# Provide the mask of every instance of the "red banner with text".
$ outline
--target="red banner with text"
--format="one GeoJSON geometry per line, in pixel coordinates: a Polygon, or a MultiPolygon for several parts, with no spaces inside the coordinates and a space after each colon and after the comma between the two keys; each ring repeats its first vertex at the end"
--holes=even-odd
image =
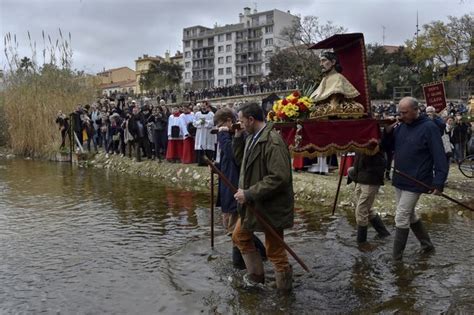
{"type": "Polygon", "coordinates": [[[442,110],[447,106],[444,86],[444,82],[435,82],[433,83],[426,84],[422,86],[426,102],[426,106],[433,106],[438,114],[442,110]]]}

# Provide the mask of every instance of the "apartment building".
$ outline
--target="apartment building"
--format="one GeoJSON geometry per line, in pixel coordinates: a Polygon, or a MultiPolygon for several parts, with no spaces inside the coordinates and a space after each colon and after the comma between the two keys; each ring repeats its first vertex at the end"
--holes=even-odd
{"type": "Polygon", "coordinates": [[[281,32],[285,27],[290,27],[299,17],[276,9],[269,11],[259,12],[255,10],[251,14],[251,9],[247,7],[239,15],[239,23],[219,27],[210,28],[199,25],[183,29],[184,71],[183,78],[185,87],[204,88],[223,86],[239,83],[245,83],[258,82],[269,73],[269,61],[272,55],[281,49],[289,46],[289,42],[280,36],[281,32]]]}

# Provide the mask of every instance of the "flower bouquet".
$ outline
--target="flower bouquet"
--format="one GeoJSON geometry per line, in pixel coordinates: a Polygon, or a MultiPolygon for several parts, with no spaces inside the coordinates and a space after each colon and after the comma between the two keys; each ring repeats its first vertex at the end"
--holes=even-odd
{"type": "Polygon", "coordinates": [[[268,113],[267,118],[268,121],[278,122],[295,121],[308,118],[311,109],[313,105],[313,102],[309,96],[302,96],[299,91],[295,91],[286,97],[281,100],[275,101],[272,110],[268,113]]]}

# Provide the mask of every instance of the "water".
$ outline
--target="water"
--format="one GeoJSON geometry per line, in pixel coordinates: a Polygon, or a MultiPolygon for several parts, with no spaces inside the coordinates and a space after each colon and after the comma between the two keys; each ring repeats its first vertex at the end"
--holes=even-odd
{"type": "MultiPolygon", "coordinates": [[[[340,211],[336,217],[330,217],[330,209],[307,206],[297,209],[295,227],[286,234],[287,242],[311,269],[309,274],[293,261],[295,275],[294,292],[288,297],[279,297],[271,287],[274,277],[271,266],[266,262],[267,285],[264,289],[247,291],[241,284],[242,272],[233,270],[230,264],[231,241],[216,221],[216,245],[213,251],[210,247],[210,216],[208,196],[166,186],[146,179],[94,169],[72,168],[68,165],[20,160],[0,161],[0,314],[31,313],[61,314],[80,313],[147,314],[258,313],[285,314],[396,312],[452,313],[471,312],[474,308],[473,261],[473,239],[471,218],[458,216],[455,208],[443,210],[423,218],[436,248],[436,254],[425,256],[416,253],[419,245],[411,233],[402,264],[394,265],[391,260],[393,236],[385,240],[374,240],[374,231],[369,229],[369,238],[376,248],[363,253],[355,245],[355,223],[351,211],[340,211]]],[[[385,218],[389,228],[393,233],[393,218],[385,218]]]]}

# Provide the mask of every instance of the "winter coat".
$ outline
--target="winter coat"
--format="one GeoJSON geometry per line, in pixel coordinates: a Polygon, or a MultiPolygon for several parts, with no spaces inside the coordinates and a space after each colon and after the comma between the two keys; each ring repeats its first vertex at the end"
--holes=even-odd
{"type": "MultiPolygon", "coordinates": [[[[234,156],[232,144],[232,137],[229,132],[221,131],[217,135],[218,146],[220,150],[220,161],[216,165],[235,187],[237,187],[239,179],[239,168],[234,156]]],[[[217,202],[216,206],[220,206],[223,212],[227,212],[232,213],[237,211],[237,203],[234,197],[234,194],[226,185],[219,181],[217,202]]]]}
{"type": "MultiPolygon", "coordinates": [[[[268,123],[250,152],[245,152],[245,148],[249,146],[252,140],[251,136],[244,140],[243,137],[236,137],[233,141],[233,148],[236,159],[240,166],[239,188],[243,189],[247,202],[263,215],[273,227],[279,230],[292,227],[294,219],[294,196],[292,182],[291,160],[289,152],[286,144],[278,133],[272,130],[272,125],[268,123]]],[[[259,224],[252,212],[248,210],[246,205],[239,205],[238,209],[244,228],[251,231],[264,231],[263,227],[259,224]]]]}
{"type": "MultiPolygon", "coordinates": [[[[449,168],[439,130],[438,126],[432,121],[425,117],[419,117],[410,124],[403,123],[393,131],[394,159],[394,168],[424,183],[429,186],[442,190],[447,177],[449,168]]],[[[399,189],[419,193],[427,192],[427,190],[419,185],[395,172],[392,180],[392,184],[399,189]]]]}
{"type": "Polygon", "coordinates": [[[357,153],[355,159],[353,167],[353,172],[351,172],[351,178],[354,182],[367,185],[384,185],[384,175],[386,163],[383,152],[379,151],[374,155],[369,155],[357,153]]]}

